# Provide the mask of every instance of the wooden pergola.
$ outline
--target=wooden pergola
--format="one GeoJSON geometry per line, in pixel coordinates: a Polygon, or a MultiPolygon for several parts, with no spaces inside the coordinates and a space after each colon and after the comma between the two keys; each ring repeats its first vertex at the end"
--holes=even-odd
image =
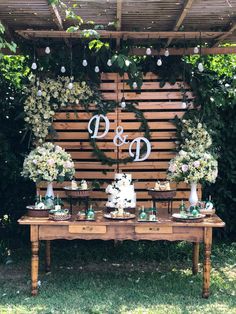
{"type": "MultiPolygon", "coordinates": [[[[64,0],[63,2],[68,6],[73,6],[76,2],[78,5],[74,9],[76,13],[82,17],[84,21],[83,28],[88,28],[89,21],[93,21],[95,26],[103,26],[104,30],[99,31],[101,38],[115,38],[118,45],[121,40],[132,40],[136,43],[148,44],[160,41],[166,47],[170,47],[172,55],[183,54],[184,43],[187,41],[199,43],[201,38],[202,43],[208,47],[202,50],[202,54],[217,54],[236,53],[236,47],[218,47],[225,43],[236,43],[236,0],[149,0],[145,1],[137,0],[82,0],[78,1],[74,0],[64,0]],[[182,49],[175,48],[182,45],[182,49]]],[[[81,38],[81,31],[71,33],[65,32],[69,26],[74,25],[74,21],[66,19],[64,10],[60,7],[51,4],[46,0],[17,1],[15,0],[0,0],[0,20],[5,27],[7,36],[11,39],[17,40],[17,36],[21,36],[25,39],[30,40],[38,38],[52,38],[61,39],[68,45],[73,38],[81,38]]],[[[134,48],[133,53],[139,55],[144,54],[144,49],[134,48]]],[[[184,52],[187,54],[193,53],[191,47],[184,52]]],[[[160,51],[154,51],[153,54],[162,54],[164,50],[160,51]]]]}

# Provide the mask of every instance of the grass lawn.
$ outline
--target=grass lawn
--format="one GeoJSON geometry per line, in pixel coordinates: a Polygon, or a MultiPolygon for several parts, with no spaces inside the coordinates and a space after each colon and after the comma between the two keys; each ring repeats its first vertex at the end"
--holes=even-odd
{"type": "Polygon", "coordinates": [[[132,242],[126,241],[115,247],[112,241],[107,242],[97,241],[54,241],[52,255],[52,273],[45,275],[43,260],[44,256],[43,243],[41,247],[41,261],[39,278],[40,282],[39,295],[35,297],[30,297],[30,253],[29,248],[16,249],[13,253],[13,263],[6,265],[0,264],[0,314],[11,313],[77,313],[100,314],[106,313],[115,314],[139,314],[166,313],[170,314],[181,313],[220,313],[232,314],[236,312],[236,243],[217,243],[213,244],[212,259],[211,288],[212,296],[207,300],[201,298],[202,278],[202,263],[200,267],[200,273],[194,277],[191,273],[191,244],[186,243],[150,242],[132,242]]]}

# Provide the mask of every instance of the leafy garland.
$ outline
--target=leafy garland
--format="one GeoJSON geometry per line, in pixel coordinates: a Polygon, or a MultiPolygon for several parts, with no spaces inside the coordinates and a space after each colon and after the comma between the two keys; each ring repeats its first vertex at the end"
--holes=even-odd
{"type": "MultiPolygon", "coordinates": [[[[83,106],[88,112],[90,104],[95,104],[96,107],[95,114],[102,114],[104,115],[115,110],[118,104],[113,101],[104,101],[96,86],[90,86],[84,81],[80,83],[78,82],[73,82],[73,88],[68,90],[68,86],[71,81],[69,77],[58,77],[57,80],[47,78],[41,82],[37,81],[36,77],[32,76],[30,79],[30,85],[25,88],[26,99],[24,104],[25,120],[27,127],[33,134],[33,138],[36,144],[40,144],[44,143],[48,135],[51,133],[52,137],[55,132],[52,125],[55,114],[60,108],[65,108],[69,105],[75,107],[79,104],[83,106]]],[[[122,159],[114,159],[107,156],[99,147],[95,139],[90,137],[90,141],[95,156],[104,164],[112,165],[115,164],[132,162],[135,157],[129,157],[122,159]]],[[[127,103],[126,108],[122,110],[134,113],[137,120],[140,124],[139,131],[144,132],[144,136],[148,139],[150,139],[150,130],[146,119],[142,111],[140,111],[134,103],[127,103]]],[[[141,155],[145,153],[146,147],[143,145],[140,152],[141,155]]]]}
{"type": "MultiPolygon", "coordinates": [[[[106,164],[110,165],[124,163],[132,162],[134,159],[134,157],[127,157],[123,159],[116,159],[108,157],[104,152],[105,151],[100,150],[98,145],[95,139],[90,137],[90,143],[93,148],[93,152],[96,157],[103,163],[101,164],[106,164]]],[[[122,109],[122,111],[132,112],[135,114],[136,120],[136,121],[140,122],[139,132],[144,132],[144,137],[150,140],[150,129],[147,121],[142,111],[140,111],[137,107],[135,103],[127,103],[125,109],[122,109]]],[[[98,106],[98,110],[96,110],[95,114],[101,114],[105,115],[110,112],[114,111],[114,110],[117,106],[117,102],[110,102],[105,104],[107,105],[102,107],[98,106]]],[[[141,148],[140,153],[141,157],[146,151],[146,147],[144,144],[141,148]]]]}

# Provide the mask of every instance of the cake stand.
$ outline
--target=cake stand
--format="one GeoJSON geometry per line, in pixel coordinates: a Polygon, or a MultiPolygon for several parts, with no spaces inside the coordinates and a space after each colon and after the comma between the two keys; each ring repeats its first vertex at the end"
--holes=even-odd
{"type": "Polygon", "coordinates": [[[163,202],[163,201],[167,202],[168,208],[168,214],[172,214],[173,206],[173,198],[174,198],[176,194],[176,190],[175,189],[167,190],[160,190],[148,189],[148,196],[149,194],[152,198],[153,202],[153,207],[157,209],[155,210],[158,210],[157,204],[158,200],[159,202],[163,202]]]}
{"type": "Polygon", "coordinates": [[[70,211],[72,215],[73,202],[73,198],[74,200],[79,199],[84,203],[84,204],[86,208],[86,211],[89,207],[89,200],[91,189],[84,190],[78,189],[71,189],[71,188],[69,185],[68,187],[64,187],[65,192],[67,196],[69,199],[70,207],[70,211]]]}

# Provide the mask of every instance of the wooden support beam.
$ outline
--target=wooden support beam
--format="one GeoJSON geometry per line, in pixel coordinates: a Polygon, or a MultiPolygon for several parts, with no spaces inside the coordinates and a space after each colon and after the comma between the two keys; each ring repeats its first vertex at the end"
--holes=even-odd
{"type": "MultiPolygon", "coordinates": [[[[201,55],[205,55],[226,54],[236,54],[236,48],[235,46],[233,47],[228,47],[208,48],[202,48],[201,53],[203,54],[201,55]]],[[[193,46],[192,48],[187,48],[185,51],[185,48],[168,48],[169,52],[170,52],[170,56],[173,55],[195,55],[193,51],[194,50],[193,46]]],[[[132,48],[132,49],[129,54],[131,55],[135,55],[140,56],[146,55],[146,48],[132,48]]],[[[161,49],[161,51],[152,49],[152,55],[164,55],[165,49],[161,49]]]]}
{"type": "Polygon", "coordinates": [[[236,32],[236,22],[234,23],[233,23],[228,31],[224,34],[219,37],[216,42],[213,46],[213,47],[217,47],[220,43],[233,33],[235,30],[236,32]]]}
{"type": "MultiPolygon", "coordinates": [[[[51,4],[49,4],[49,9],[51,13],[53,20],[57,26],[60,31],[64,31],[63,22],[59,12],[56,6],[57,5],[51,4]]],[[[65,38],[64,41],[67,46],[70,47],[70,43],[69,43],[68,39],[65,38]]]]}
{"type": "MultiPolygon", "coordinates": [[[[117,10],[116,14],[117,24],[117,31],[120,31],[121,30],[122,20],[122,0],[117,0],[117,10]]],[[[116,43],[117,49],[119,49],[120,45],[120,38],[117,38],[116,43]]]]}
{"type": "MultiPolygon", "coordinates": [[[[103,31],[98,31],[100,38],[106,38],[104,39],[112,38],[116,39],[118,38],[122,38],[126,37],[130,39],[140,39],[144,40],[155,39],[166,39],[170,38],[183,39],[195,39],[196,37],[200,37],[200,33],[202,38],[206,40],[208,39],[210,40],[219,38],[219,36],[223,36],[226,32],[183,32],[173,31],[167,32],[169,31],[155,32],[142,32],[120,31],[103,31]]],[[[18,34],[27,39],[28,38],[83,38],[83,31],[79,31],[71,33],[66,31],[46,30],[30,30],[15,30],[18,34]]]]}
{"type": "MultiPolygon", "coordinates": [[[[191,8],[194,1],[195,0],[186,0],[184,4],[183,8],[175,23],[175,25],[173,29],[173,31],[178,31],[184,20],[188,13],[191,8]]],[[[173,40],[173,36],[172,38],[169,38],[167,42],[166,46],[169,46],[172,40],[173,40]]]]}

